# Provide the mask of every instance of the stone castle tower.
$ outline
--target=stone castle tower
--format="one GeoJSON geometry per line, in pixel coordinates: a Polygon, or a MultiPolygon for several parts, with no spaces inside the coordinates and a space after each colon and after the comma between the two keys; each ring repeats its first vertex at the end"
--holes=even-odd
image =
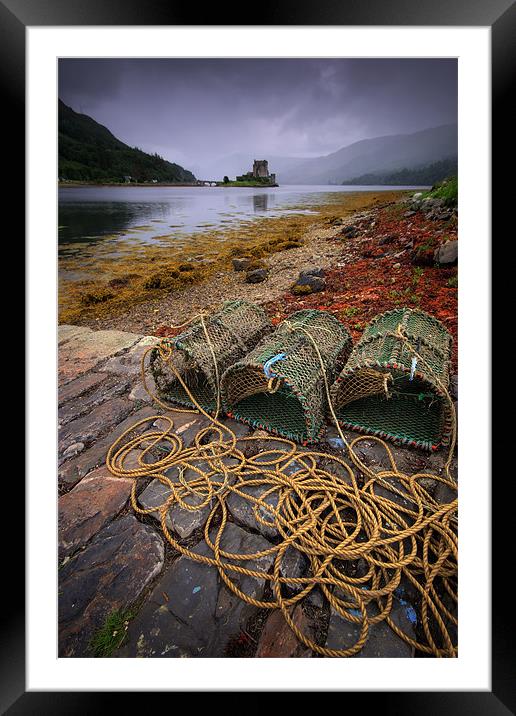
{"type": "Polygon", "coordinates": [[[254,181],[258,184],[276,186],[276,176],[274,173],[270,174],[269,172],[267,160],[253,160],[253,170],[235,178],[238,181],[254,181]]]}
{"type": "Polygon", "coordinates": [[[269,177],[268,164],[268,160],[257,160],[255,159],[253,163],[253,177],[267,178],[269,177]]]}

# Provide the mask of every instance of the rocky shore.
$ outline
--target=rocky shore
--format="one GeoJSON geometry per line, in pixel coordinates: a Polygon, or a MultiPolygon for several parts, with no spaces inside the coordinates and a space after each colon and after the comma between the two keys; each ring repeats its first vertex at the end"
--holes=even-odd
{"type": "Polygon", "coordinates": [[[330,215],[313,223],[304,233],[301,244],[257,259],[243,252],[232,259],[231,267],[218,271],[206,281],[155,300],[136,305],[124,314],[88,322],[91,327],[114,328],[160,336],[173,335],[173,328],[201,310],[215,310],[225,299],[245,298],[263,305],[276,324],[292,312],[304,308],[326,309],[345,323],[356,341],[366,325],[376,314],[404,305],[421,308],[440,319],[454,337],[453,362],[457,365],[457,312],[458,270],[457,211],[442,199],[426,196],[419,192],[344,216],[330,215]]]}

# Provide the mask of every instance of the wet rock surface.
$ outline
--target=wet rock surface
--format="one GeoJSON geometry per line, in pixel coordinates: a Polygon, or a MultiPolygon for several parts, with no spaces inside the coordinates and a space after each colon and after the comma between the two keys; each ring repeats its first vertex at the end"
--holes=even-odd
{"type": "Polygon", "coordinates": [[[92,636],[102,625],[107,616],[114,611],[127,609],[137,600],[147,585],[162,569],[164,557],[164,544],[156,531],[140,523],[130,514],[117,520],[102,530],[84,550],[67,562],[59,571],[59,656],[90,656],[89,647],[92,636]]]}
{"type": "MultiPolygon", "coordinates": [[[[256,608],[243,602],[224,585],[216,567],[195,562],[181,556],[166,572],[159,581],[143,608],[131,624],[128,633],[128,643],[115,655],[119,656],[186,657],[223,657],[231,641],[237,637],[256,608]]],[[[224,551],[239,554],[250,554],[265,550],[270,547],[270,543],[259,535],[251,535],[236,525],[228,524],[222,536],[221,546],[224,551]]],[[[266,580],[235,573],[232,578],[243,592],[253,598],[260,599],[263,595],[266,580]]],[[[272,556],[266,556],[256,560],[243,560],[238,563],[251,569],[267,571],[272,564],[272,556]]],[[[203,541],[193,548],[194,553],[210,557],[212,552],[203,541]]],[[[210,539],[215,540],[216,529],[210,531],[210,539]]]]}
{"type": "Polygon", "coordinates": [[[131,491],[133,480],[114,477],[105,466],[93,471],[72,490],[59,499],[58,509],[59,559],[61,560],[70,555],[82,547],[110,521],[118,514],[127,502],[131,491]]]}
{"type": "MultiPolygon", "coordinates": [[[[354,657],[359,658],[409,658],[414,656],[414,648],[406,642],[392,630],[385,620],[384,620],[369,627],[369,633],[365,645],[354,657]]],[[[361,625],[347,620],[332,608],[326,644],[326,648],[342,650],[351,648],[360,639],[361,625]]],[[[390,617],[395,625],[411,639],[416,639],[415,628],[417,622],[416,612],[405,599],[403,605],[399,599],[394,599],[390,617]]],[[[369,616],[375,616],[378,612],[375,605],[371,605],[368,609],[369,616]]],[[[350,612],[355,616],[359,616],[358,610],[352,608],[350,612]]]]}

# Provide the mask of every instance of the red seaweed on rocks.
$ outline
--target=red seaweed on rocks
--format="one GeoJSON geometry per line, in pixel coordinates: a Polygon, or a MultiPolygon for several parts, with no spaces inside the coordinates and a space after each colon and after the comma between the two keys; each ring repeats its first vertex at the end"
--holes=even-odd
{"type": "Polygon", "coordinates": [[[402,204],[398,203],[375,210],[365,218],[354,223],[359,232],[357,236],[334,239],[343,245],[341,258],[332,269],[326,272],[326,286],[324,291],[310,295],[294,296],[289,292],[264,306],[275,325],[293,312],[301,309],[314,308],[328,311],[345,323],[355,340],[359,338],[365,326],[375,315],[402,305],[420,308],[440,319],[454,337],[453,366],[457,367],[457,267],[438,267],[434,261],[434,251],[440,244],[457,238],[456,221],[431,221],[420,211],[405,218],[402,204]]]}

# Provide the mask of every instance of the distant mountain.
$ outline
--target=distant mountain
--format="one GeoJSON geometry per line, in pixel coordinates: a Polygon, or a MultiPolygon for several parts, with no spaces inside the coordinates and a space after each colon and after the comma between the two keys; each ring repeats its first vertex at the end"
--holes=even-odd
{"type": "Polygon", "coordinates": [[[443,160],[457,157],[457,124],[451,124],[424,130],[410,134],[389,135],[356,142],[328,155],[296,162],[291,168],[281,171],[276,167],[277,180],[281,184],[341,184],[367,174],[377,175],[418,168],[443,160]]]}
{"type": "Polygon", "coordinates": [[[457,175],[457,157],[451,157],[446,159],[419,167],[411,169],[403,169],[391,172],[370,173],[349,179],[344,180],[343,184],[352,185],[432,185],[446,178],[457,175]]]}
{"type": "Polygon", "coordinates": [[[67,180],[110,182],[121,182],[128,176],[139,182],[156,180],[160,182],[188,182],[195,181],[194,175],[177,164],[169,162],[158,155],[150,155],[136,148],[132,148],[120,141],[106,128],[87,115],[79,114],[59,100],[58,129],[59,178],[67,180]]]}

